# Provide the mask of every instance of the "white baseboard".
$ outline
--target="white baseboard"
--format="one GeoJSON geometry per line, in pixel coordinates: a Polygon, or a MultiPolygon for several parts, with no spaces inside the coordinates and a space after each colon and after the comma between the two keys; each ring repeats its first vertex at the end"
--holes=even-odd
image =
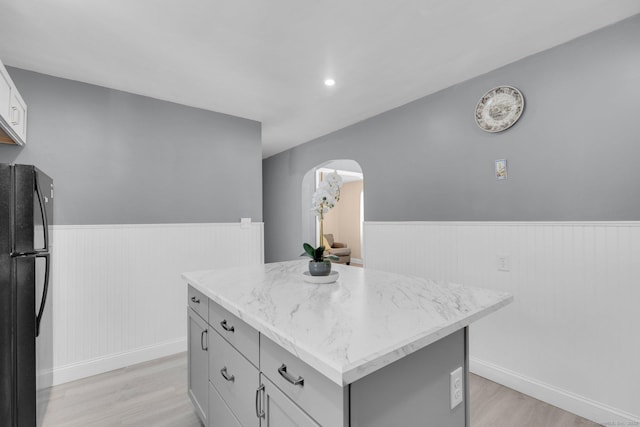
{"type": "Polygon", "coordinates": [[[640,425],[640,417],[600,403],[567,391],[522,375],[518,373],[479,359],[470,357],[470,371],[473,373],[537,399],[605,426],[622,425],[640,425]]]}
{"type": "Polygon", "coordinates": [[[135,364],[144,362],[182,352],[187,351],[187,337],[180,339],[140,348],[125,352],[107,355],[103,357],[93,359],[58,367],[53,369],[53,385],[57,385],[106,372],[135,364]]]}
{"type": "Polygon", "coordinates": [[[358,264],[362,265],[363,264],[363,260],[358,258],[351,258],[351,261],[349,261],[353,264],[358,264]]]}

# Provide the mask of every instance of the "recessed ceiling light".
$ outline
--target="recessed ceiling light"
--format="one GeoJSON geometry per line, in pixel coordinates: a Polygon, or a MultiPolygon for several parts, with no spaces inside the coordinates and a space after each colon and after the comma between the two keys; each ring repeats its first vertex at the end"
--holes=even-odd
{"type": "Polygon", "coordinates": [[[324,83],[326,86],[330,87],[335,85],[335,80],[330,78],[329,78],[325,80],[324,83]]]}

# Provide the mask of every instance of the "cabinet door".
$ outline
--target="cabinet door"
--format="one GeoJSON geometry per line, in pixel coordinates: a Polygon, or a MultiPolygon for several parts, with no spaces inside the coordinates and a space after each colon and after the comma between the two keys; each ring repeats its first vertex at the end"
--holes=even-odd
{"type": "Polygon", "coordinates": [[[10,109],[12,86],[11,81],[4,67],[0,61],[0,116],[4,117],[8,117],[10,109]]]}
{"type": "Polygon", "coordinates": [[[196,412],[206,427],[208,424],[207,419],[208,411],[207,409],[208,401],[208,331],[206,323],[191,308],[187,308],[188,314],[188,393],[194,405],[196,412]]]}
{"type": "Polygon", "coordinates": [[[27,108],[26,104],[18,92],[14,90],[11,95],[11,100],[9,109],[8,120],[10,125],[22,141],[26,143],[27,121],[27,108]]]}
{"type": "Polygon", "coordinates": [[[26,142],[27,118],[27,106],[17,90],[1,60],[0,63],[0,143],[15,143],[23,146],[26,142]]]}
{"type": "Polygon", "coordinates": [[[261,382],[263,389],[260,409],[265,413],[260,422],[260,427],[319,427],[319,425],[292,401],[285,395],[270,381],[261,374],[261,382]]]}
{"type": "MultiPolygon", "coordinates": [[[[238,420],[233,414],[222,398],[213,386],[209,382],[209,427],[243,427],[238,420]]],[[[253,424],[257,426],[257,421],[253,424]]]]}

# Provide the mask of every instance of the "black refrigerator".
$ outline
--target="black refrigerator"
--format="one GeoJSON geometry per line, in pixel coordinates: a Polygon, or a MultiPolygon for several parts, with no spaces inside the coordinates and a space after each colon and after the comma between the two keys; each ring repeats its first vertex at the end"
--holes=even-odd
{"type": "Polygon", "coordinates": [[[0,425],[10,427],[28,427],[41,425],[52,380],[52,364],[53,348],[50,281],[51,253],[50,227],[53,217],[53,180],[34,166],[0,164],[0,425]]]}

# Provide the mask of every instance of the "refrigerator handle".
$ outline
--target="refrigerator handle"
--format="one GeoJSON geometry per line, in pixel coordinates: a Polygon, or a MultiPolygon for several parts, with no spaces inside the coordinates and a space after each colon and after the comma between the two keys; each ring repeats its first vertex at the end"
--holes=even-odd
{"type": "Polygon", "coordinates": [[[40,329],[40,325],[46,303],[48,291],[49,284],[50,270],[50,254],[46,253],[36,255],[37,258],[45,258],[45,275],[44,279],[43,292],[40,307],[36,319],[36,337],[40,336],[39,335],[40,329]]]}
{"type": "MultiPolygon", "coordinates": [[[[40,188],[39,181],[37,173],[36,172],[35,181],[35,190],[39,203],[41,213],[43,220],[44,245],[43,251],[48,251],[49,247],[48,225],[48,221],[46,209],[43,198],[40,188]]],[[[48,260],[47,263],[48,266],[48,260]]]]}

